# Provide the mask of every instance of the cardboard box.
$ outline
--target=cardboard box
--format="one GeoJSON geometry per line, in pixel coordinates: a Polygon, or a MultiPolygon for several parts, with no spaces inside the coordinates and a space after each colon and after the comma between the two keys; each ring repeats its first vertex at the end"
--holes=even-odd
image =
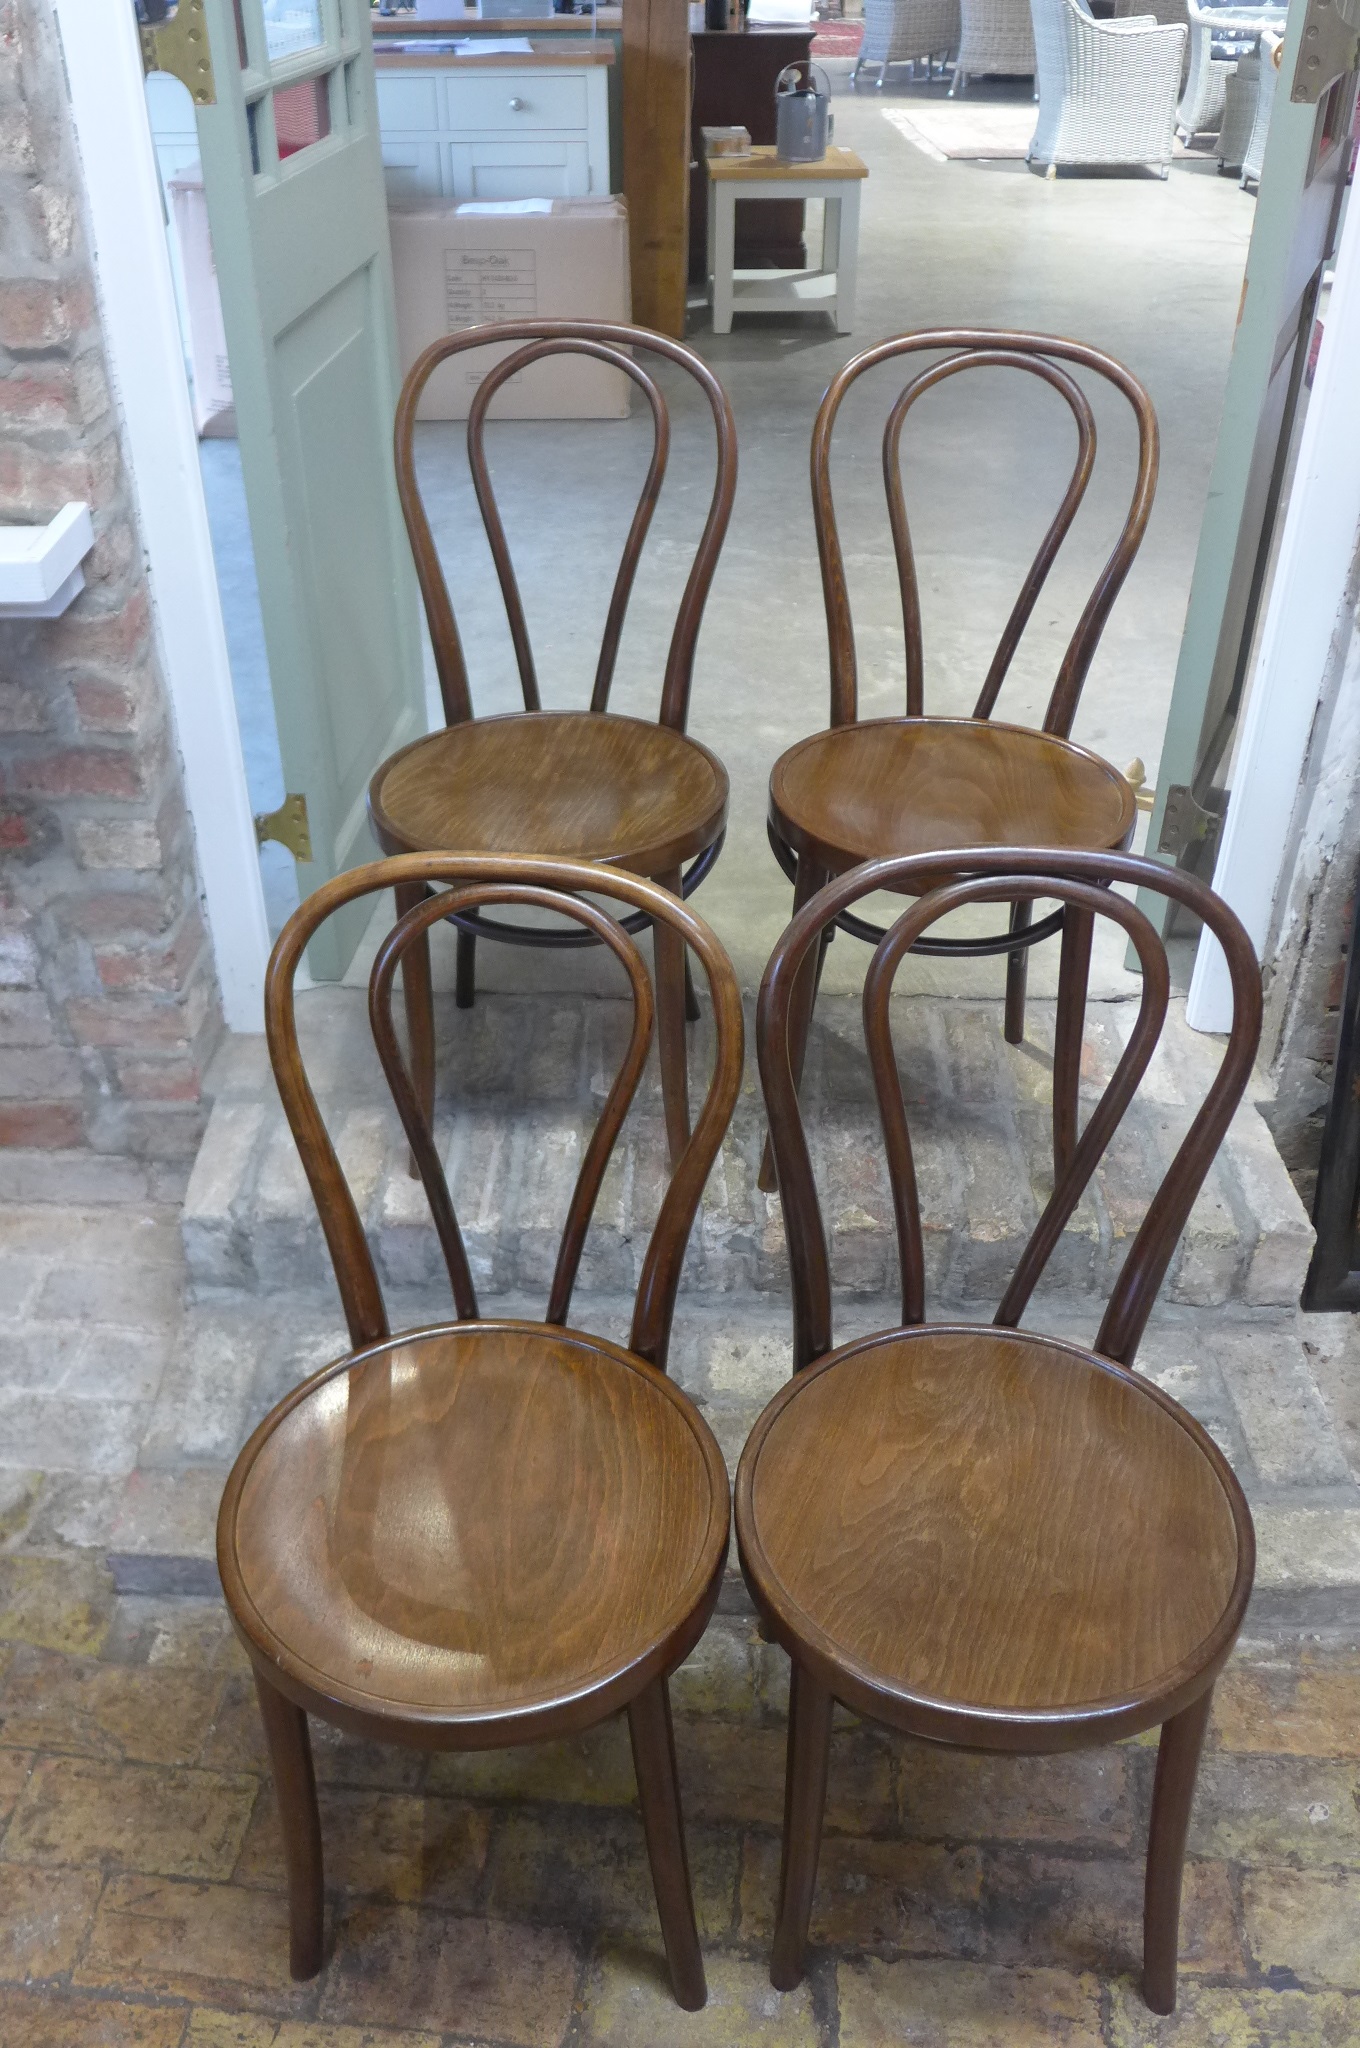
{"type": "MultiPolygon", "coordinates": [[[[622,199],[544,199],[393,208],[389,215],[396,293],[397,324],[403,376],[425,347],[445,334],[498,320],[547,316],[627,322],[631,318],[627,211],[622,199]]],[[[625,373],[581,355],[563,355],[530,366],[504,385],[489,408],[491,419],[622,418],[629,414],[632,385],[625,373]]],[[[508,347],[470,349],[439,366],[426,388],[417,416],[422,419],[465,419],[477,385],[508,347]]]]}
{"type": "Polygon", "coordinates": [[[184,317],[188,325],[187,342],[191,372],[193,413],[199,438],[235,436],[234,404],[221,305],[201,173],[195,167],[169,180],[175,232],[178,240],[184,286],[184,317]]]}

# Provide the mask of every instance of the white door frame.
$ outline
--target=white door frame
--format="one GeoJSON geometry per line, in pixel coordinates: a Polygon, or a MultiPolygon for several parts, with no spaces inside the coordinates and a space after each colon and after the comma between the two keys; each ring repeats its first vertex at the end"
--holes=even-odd
{"type": "Polygon", "coordinates": [[[261,1032],[269,931],[172,278],[161,190],[146,106],[139,40],[132,0],[55,0],[85,187],[93,256],[111,384],[123,418],[125,446],[145,551],[163,669],[168,686],[226,1022],[234,1031],[261,1032]]]}
{"type": "MultiPolygon", "coordinates": [[[[1268,942],[1304,769],[1328,659],[1355,556],[1360,513],[1360,212],[1353,194],[1345,216],[1313,387],[1301,432],[1295,476],[1287,504],[1277,563],[1249,688],[1224,831],[1215,866],[1214,887],[1238,914],[1259,954],[1268,942]]],[[[1193,1029],[1223,1033],[1231,1027],[1232,1001],[1226,962],[1218,942],[1205,932],[1198,948],[1185,1014],[1193,1029]]]]}

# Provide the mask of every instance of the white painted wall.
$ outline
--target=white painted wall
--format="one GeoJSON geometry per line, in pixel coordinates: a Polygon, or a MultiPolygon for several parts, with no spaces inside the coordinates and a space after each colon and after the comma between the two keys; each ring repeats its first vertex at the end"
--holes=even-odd
{"type": "MultiPolygon", "coordinates": [[[[1360,205],[1347,209],[1311,397],[1301,432],[1298,460],[1247,701],[1229,805],[1213,885],[1241,918],[1259,954],[1270,944],[1277,898],[1289,885],[1300,836],[1297,823],[1307,765],[1311,787],[1330,771],[1326,753],[1353,745],[1352,721],[1339,699],[1317,759],[1308,758],[1338,626],[1349,632],[1347,594],[1360,524],[1360,223],[1360,205]]],[[[1197,1031],[1228,1031],[1232,1005],[1226,962],[1217,941],[1206,933],[1199,944],[1187,1005],[1187,1020],[1197,1031]]]]}
{"type": "Polygon", "coordinates": [[[111,380],[124,422],[125,442],[147,556],[153,605],[196,842],[207,915],[227,1023],[235,1031],[260,1032],[269,935],[179,328],[157,167],[146,109],[138,34],[131,0],[55,0],[84,175],[111,380]]]}

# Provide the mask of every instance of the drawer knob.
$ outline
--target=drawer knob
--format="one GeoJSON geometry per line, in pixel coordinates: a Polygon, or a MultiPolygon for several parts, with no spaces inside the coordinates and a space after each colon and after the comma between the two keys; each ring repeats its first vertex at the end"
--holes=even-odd
{"type": "Polygon", "coordinates": [[[517,96],[512,96],[508,103],[511,110],[516,111],[520,111],[525,110],[527,103],[525,100],[517,96]]]}

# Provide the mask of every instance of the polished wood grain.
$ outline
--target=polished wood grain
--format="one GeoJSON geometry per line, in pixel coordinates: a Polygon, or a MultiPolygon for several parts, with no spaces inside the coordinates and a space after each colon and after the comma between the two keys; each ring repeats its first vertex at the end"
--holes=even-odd
{"type": "Polygon", "coordinates": [[[695,1625],[725,1553],[729,1515],[721,1455],[701,1418],[663,1373],[603,1341],[541,1326],[477,1322],[406,1336],[325,1369],[276,1412],[237,1468],[230,1559],[253,1643],[283,1673],[364,1715],[394,1715],[445,1734],[467,1721],[485,1739],[504,1716],[589,1725],[657,1672],[675,1632],[695,1625]]]}
{"type": "Polygon", "coordinates": [[[888,720],[859,721],[808,737],[778,758],[770,782],[770,821],[792,848],[835,873],[869,859],[983,845],[1121,847],[1137,818],[1132,791],[1126,779],[1097,755],[1052,735],[988,720],[888,720]]]}
{"type": "Polygon", "coordinates": [[[456,849],[470,853],[536,851],[554,858],[601,860],[654,877],[700,854],[723,832],[727,817],[728,777],[720,761],[705,747],[670,728],[615,714],[543,712],[480,719],[449,727],[405,748],[380,767],[370,787],[370,813],[381,844],[390,852],[456,849]]]}
{"type": "Polygon", "coordinates": [[[293,1974],[311,1976],[322,1964],[322,1848],[306,1715],[313,1712],[357,1734],[431,1748],[483,1748],[574,1733],[621,1709],[629,1714],[642,1817],[674,1992],[688,2009],[705,2002],[665,1684],[710,1619],[725,1567],[731,1506],[724,1458],[706,1423],[664,1371],[685,1245],[742,1082],[742,1001],[730,963],[712,932],[670,891],[611,866],[490,853],[404,855],[337,877],[294,913],[274,949],[266,985],[266,1030],[274,1074],[331,1255],[353,1348],[288,1394],[261,1423],[233,1466],[219,1512],[217,1562],[229,1608],[254,1670],[285,1836],[293,1974]],[[395,983],[421,961],[432,922],[494,908],[559,912],[612,952],[633,998],[633,1028],[579,1166],[542,1322],[484,1319],[422,1092],[431,1046],[402,1042],[393,1015],[395,983]],[[294,978],[317,926],[348,903],[392,889],[401,914],[372,961],[368,1002],[375,1047],[430,1205],[457,1320],[393,1335],[360,1218],[304,1068],[296,1026],[294,978]],[[671,1134],[677,1157],[643,1256],[627,1348],[569,1326],[572,1295],[592,1213],[660,1021],[646,962],[618,912],[648,922],[659,939],[683,1051],[685,959],[704,970],[716,1033],[712,1072],[692,1130],[671,1134]]]}
{"type": "MultiPolygon", "coordinates": [[[[487,324],[441,337],[423,352],[404,380],[394,431],[397,483],[427,617],[448,729],[415,742],[380,765],[369,786],[369,816],[377,843],[389,855],[416,850],[501,851],[606,861],[671,881],[682,896],[696,889],[722,848],[728,781],[717,758],[685,735],[697,637],[731,513],[736,481],[736,433],[730,403],[708,366],[686,345],[645,329],[613,323],[548,319],[487,324]],[[519,370],[563,353],[607,363],[630,381],[646,401],[653,427],[652,452],[611,591],[588,713],[544,713],[527,619],[486,454],[485,427],[494,396],[519,370]],[[507,344],[507,351],[482,379],[471,403],[467,428],[469,466],[506,613],[524,700],[524,714],[477,721],[457,623],[415,470],[414,433],[420,399],[431,373],[450,356],[491,343],[507,344]],[[701,390],[714,426],[716,458],[712,496],[678,606],[662,674],[657,725],[608,713],[621,636],[645,543],[664,483],[671,445],[670,410],[649,364],[659,358],[683,370],[701,390]]],[[[594,944],[597,934],[462,915],[458,922],[456,1003],[467,1008],[475,999],[475,946],[479,936],[529,946],[594,944]]],[[[404,995],[412,1039],[433,1044],[428,965],[417,963],[404,995]]],[[[674,976],[664,975],[662,1038],[669,1049],[694,1009],[687,964],[676,997],[674,976]]],[[[673,1161],[687,1133],[683,1063],[667,1058],[664,1083],[673,1161]]],[[[420,1097],[427,1117],[433,1106],[433,1067],[420,1097]]],[[[634,913],[629,929],[645,928],[645,914],[634,913]]]]}
{"type": "MultiPolygon", "coordinates": [[[[777,856],[790,873],[804,855],[835,874],[865,859],[957,845],[1126,846],[1135,818],[1133,790],[1113,766],[1067,742],[1083,688],[1109,614],[1141,544],[1155,493],[1159,443],[1155,411],[1140,380],[1108,353],[1062,337],[1009,330],[918,329],[858,352],[832,379],[818,412],[812,439],[812,494],[830,652],[830,732],[800,743],[777,761],[770,783],[769,832],[777,856]],[[920,591],[903,477],[903,434],[912,410],[928,392],[976,370],[1014,372],[1055,392],[1070,414],[1076,439],[1072,472],[1006,621],[969,721],[927,718],[920,591]],[[846,397],[864,375],[925,354],[936,359],[913,372],[889,405],[882,440],[883,478],[901,600],[906,671],[906,719],[858,722],[858,660],[830,469],[834,426],[846,397]],[[991,718],[1020,643],[1087,492],[1096,459],[1096,420],[1076,370],[1100,380],[1129,403],[1137,429],[1138,457],[1127,513],[1059,663],[1040,733],[991,718]]],[[[988,953],[1007,956],[1005,1037],[1015,1044],[1023,1037],[1027,950],[1060,928],[1018,904],[1008,932],[983,941],[935,937],[926,949],[945,955],[988,953]]],[[[1076,1116],[1076,1072],[1065,1061],[1054,1075],[1054,1169],[1067,1166],[1076,1116]]],[[[1069,1010],[1080,1027],[1086,980],[1079,950],[1067,949],[1059,989],[1059,1039],[1070,1037],[1069,1010]]],[[[842,928],[874,944],[884,935],[881,927],[849,914],[842,928]]],[[[774,1189],[774,1156],[767,1145],[759,1177],[762,1189],[774,1189]]]]}
{"type": "MultiPolygon", "coordinates": [[[[1138,1343],[1189,1213],[1251,1075],[1263,1014],[1259,967],[1240,921],[1201,881],[1125,852],[976,847],[870,861],[835,878],[802,905],[770,958],[757,1007],[757,1049],[774,1146],[794,1297],[794,1378],[768,1405],[749,1437],[737,1472],[736,1519],[741,1564],[766,1630],[794,1662],[780,1902],[770,1975],[781,1989],[801,1979],[821,1832],[833,1700],[925,1739],[999,1751],[1060,1751],[1162,1727],[1145,1887],[1144,1994],[1156,2012],[1174,2007],[1181,1872],[1195,1773],[1212,1688],[1239,1631],[1255,1571],[1251,1514],[1231,1467],[1201,1425],[1133,1369],[1138,1343]],[[1087,1115],[989,1326],[927,1324],[922,1227],[904,1078],[892,1039],[891,995],[900,964],[937,921],[973,904],[1026,905],[1049,896],[1064,908],[1064,952],[1083,973],[1096,917],[1109,918],[1133,946],[1143,975],[1138,1015],[1112,1075],[1087,1115]],[[1149,917],[1114,886],[1148,890],[1192,911],[1219,942],[1229,966],[1235,1011],[1221,1065],[1135,1235],[1090,1348],[1017,1327],[1077,1205],[1150,1065],[1166,1015],[1171,981],[1164,946],[1149,917]],[[864,1027],[892,1184],[902,1286],[901,1327],[835,1349],[826,1232],[799,1102],[797,1027],[827,931],[876,889],[915,898],[877,945],[864,986],[864,1027]]],[[[1080,1065],[1080,1020],[1061,1057],[1080,1065]]]]}
{"type": "Polygon", "coordinates": [[[924,1732],[966,1737],[977,1713],[1056,1719],[1152,1689],[1198,1653],[1228,1607],[1238,1576],[1239,1548],[1232,1501],[1207,1439],[1145,1383],[1074,1345],[987,1327],[899,1331],[866,1340],[797,1376],[762,1420],[752,1446],[752,1481],[745,1553],[784,1629],[801,1641],[823,1634],[876,1712],[916,1704],[924,1732]]]}

